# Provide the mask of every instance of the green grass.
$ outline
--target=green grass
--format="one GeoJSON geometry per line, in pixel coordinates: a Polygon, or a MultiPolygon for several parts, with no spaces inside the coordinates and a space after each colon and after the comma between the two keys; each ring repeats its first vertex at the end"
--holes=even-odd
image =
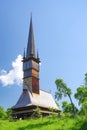
{"type": "Polygon", "coordinates": [[[87,121],[85,117],[79,117],[71,118],[65,117],[67,118],[61,117],[63,118],[53,117],[46,117],[41,119],[37,119],[23,120],[14,122],[10,122],[7,120],[0,120],[0,130],[87,130],[87,121]]]}

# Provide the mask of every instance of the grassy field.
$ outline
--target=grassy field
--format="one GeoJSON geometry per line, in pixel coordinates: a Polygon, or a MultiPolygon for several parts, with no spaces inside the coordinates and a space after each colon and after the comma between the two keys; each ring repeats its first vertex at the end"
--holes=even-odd
{"type": "Polygon", "coordinates": [[[22,120],[14,122],[10,122],[7,120],[0,120],[0,130],[87,130],[87,121],[85,117],[81,118],[81,117],[70,118],[66,117],[67,118],[61,117],[63,118],[53,117],[44,117],[46,118],[36,119],[22,120]]]}

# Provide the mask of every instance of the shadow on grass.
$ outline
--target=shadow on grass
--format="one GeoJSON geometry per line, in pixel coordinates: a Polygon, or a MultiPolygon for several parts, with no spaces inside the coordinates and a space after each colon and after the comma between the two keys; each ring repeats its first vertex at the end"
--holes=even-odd
{"type": "Polygon", "coordinates": [[[44,122],[36,124],[30,124],[24,127],[21,127],[17,129],[19,130],[25,130],[34,128],[38,128],[39,129],[44,126],[52,124],[52,122],[47,121],[45,122],[44,122]]]}
{"type": "Polygon", "coordinates": [[[82,125],[80,130],[87,130],[87,121],[85,121],[82,125]]]}
{"type": "Polygon", "coordinates": [[[81,122],[76,122],[76,124],[70,129],[73,130],[87,130],[87,120],[85,120],[81,122]]]}

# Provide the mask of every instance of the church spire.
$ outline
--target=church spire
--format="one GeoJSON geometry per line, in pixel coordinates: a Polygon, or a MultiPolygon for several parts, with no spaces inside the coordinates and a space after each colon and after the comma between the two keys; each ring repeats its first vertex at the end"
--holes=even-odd
{"type": "MultiPolygon", "coordinates": [[[[30,24],[29,33],[27,46],[26,55],[25,57],[25,52],[24,50],[23,65],[23,73],[24,71],[23,79],[24,85],[27,86],[28,90],[32,93],[40,94],[39,93],[39,63],[40,61],[38,53],[36,57],[35,49],[34,36],[32,21],[32,16],[31,14],[30,24]]],[[[24,87],[24,91],[26,88],[27,87],[24,87]]]]}
{"type": "Polygon", "coordinates": [[[36,58],[35,48],[34,37],[33,27],[32,20],[32,16],[31,14],[30,24],[29,33],[27,47],[26,58],[32,57],[36,58]]]}

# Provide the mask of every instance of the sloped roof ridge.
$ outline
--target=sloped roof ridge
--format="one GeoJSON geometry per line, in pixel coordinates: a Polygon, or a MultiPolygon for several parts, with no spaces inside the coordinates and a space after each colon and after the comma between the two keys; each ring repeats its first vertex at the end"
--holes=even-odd
{"type": "Polygon", "coordinates": [[[42,89],[39,90],[42,91],[43,91],[49,94],[50,94],[52,93],[42,89]]]}

